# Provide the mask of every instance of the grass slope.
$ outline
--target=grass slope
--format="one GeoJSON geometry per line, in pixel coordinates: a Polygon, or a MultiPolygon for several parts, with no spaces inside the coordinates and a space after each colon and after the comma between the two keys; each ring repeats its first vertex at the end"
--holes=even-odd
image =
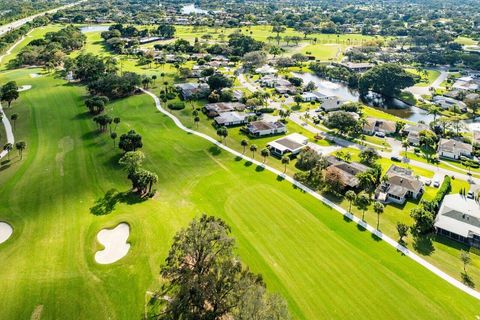
{"type": "Polygon", "coordinates": [[[118,133],[134,128],[143,134],[147,159],[146,167],[157,172],[160,178],[156,198],[140,203],[128,197],[121,197],[112,213],[100,216],[91,215],[90,210],[112,187],[123,193],[130,188],[124,174],[117,166],[119,155],[107,135],[99,136],[81,101],[84,89],[47,76],[30,80],[28,71],[20,70],[0,76],[0,81],[15,78],[20,84],[28,82],[33,85],[32,90],[23,93],[15,108],[25,121],[19,122],[17,135],[29,143],[23,162],[14,157],[11,167],[3,166],[0,172],[0,218],[8,221],[16,228],[12,239],[0,246],[0,276],[3,319],[24,319],[43,306],[41,318],[130,319],[141,317],[146,291],[158,287],[158,269],[165,256],[175,231],[203,212],[219,215],[232,225],[234,235],[238,241],[238,253],[253,270],[262,273],[270,289],[284,294],[296,319],[340,318],[347,319],[393,318],[397,319],[426,318],[444,319],[471,318],[479,312],[480,302],[462,293],[409,259],[400,255],[391,248],[342,218],[339,214],[272,175],[233,158],[204,141],[181,131],[167,118],[156,111],[149,96],[139,96],[111,103],[108,113],[123,117],[118,133]],[[113,226],[124,220],[131,225],[131,252],[116,264],[105,266],[97,265],[92,258],[100,247],[94,238],[100,229],[113,226]]]}

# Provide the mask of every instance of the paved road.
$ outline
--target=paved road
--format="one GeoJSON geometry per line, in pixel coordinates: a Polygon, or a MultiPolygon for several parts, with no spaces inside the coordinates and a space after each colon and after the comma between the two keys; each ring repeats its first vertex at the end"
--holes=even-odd
{"type": "Polygon", "coordinates": [[[152,97],[158,110],[167,116],[182,130],[186,132],[202,138],[212,143],[218,147],[232,154],[237,157],[241,158],[265,169],[281,177],[285,180],[291,183],[300,189],[337,211],[344,216],[356,223],[405,255],[423,266],[438,276],[464,292],[480,300],[480,292],[477,291],[465,285],[428,262],[416,254],[381,232],[324,197],[282,172],[236,151],[222,144],[213,138],[207,135],[188,128],[183,125],[180,120],[163,108],[159,98],[154,94],[141,88],[138,88],[142,91],[152,97]]]}
{"type": "Polygon", "coordinates": [[[87,0],[82,0],[74,3],[63,6],[46,11],[21,19],[15,21],[5,25],[0,26],[0,36],[14,29],[16,29],[33,20],[38,17],[48,14],[54,13],[60,10],[69,8],[86,1],[87,0]]]}
{"type": "Polygon", "coordinates": [[[440,69],[440,75],[434,80],[430,86],[413,86],[405,89],[405,91],[411,92],[412,94],[418,98],[419,98],[423,95],[429,95],[431,94],[429,88],[433,88],[438,89],[443,81],[445,81],[448,77],[448,71],[443,69],[440,69]]]}

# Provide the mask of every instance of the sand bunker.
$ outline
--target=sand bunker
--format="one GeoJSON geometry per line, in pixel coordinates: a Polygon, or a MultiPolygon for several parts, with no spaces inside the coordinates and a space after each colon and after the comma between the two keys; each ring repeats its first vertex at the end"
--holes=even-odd
{"type": "Polygon", "coordinates": [[[36,78],[41,77],[41,75],[37,73],[30,73],[30,77],[32,78],[36,78]]]}
{"type": "Polygon", "coordinates": [[[13,233],[13,229],[8,223],[4,222],[0,222],[0,244],[8,240],[12,234],[13,233]]]}
{"type": "Polygon", "coordinates": [[[24,86],[20,86],[18,89],[19,92],[30,90],[32,87],[31,85],[22,85],[24,86]]]}
{"type": "Polygon", "coordinates": [[[103,229],[98,233],[97,238],[100,243],[105,247],[103,250],[96,252],[95,257],[96,262],[100,264],[110,264],[115,262],[119,260],[125,256],[128,252],[130,248],[130,244],[126,243],[130,232],[130,226],[126,223],[120,223],[118,226],[112,229],[103,229]]]}

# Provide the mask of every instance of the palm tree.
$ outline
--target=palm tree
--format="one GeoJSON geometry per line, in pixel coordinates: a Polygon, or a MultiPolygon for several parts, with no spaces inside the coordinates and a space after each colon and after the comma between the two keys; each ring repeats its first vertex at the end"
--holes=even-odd
{"type": "Polygon", "coordinates": [[[265,165],[267,157],[270,156],[270,152],[268,148],[265,148],[261,150],[261,154],[264,158],[263,164],[264,163],[265,165]]]}
{"type": "Polygon", "coordinates": [[[225,140],[228,135],[228,131],[226,127],[224,126],[223,126],[217,129],[217,135],[222,138],[222,142],[225,143],[225,140]]]}
{"type": "Polygon", "coordinates": [[[246,147],[249,145],[248,140],[244,139],[241,141],[241,146],[243,147],[243,151],[242,154],[245,154],[246,150],[246,147]]]}
{"type": "Polygon", "coordinates": [[[111,139],[113,140],[113,145],[115,149],[116,142],[115,142],[117,137],[117,133],[116,132],[112,132],[110,135],[111,139]]]}
{"type": "Polygon", "coordinates": [[[255,153],[258,149],[256,145],[254,144],[253,143],[250,147],[250,151],[252,152],[252,157],[254,160],[255,154],[255,153]]]}
{"type": "Polygon", "coordinates": [[[356,203],[355,203],[358,209],[362,211],[362,220],[364,220],[365,211],[367,210],[369,205],[370,205],[370,196],[366,193],[363,191],[357,195],[355,202],[356,200],[356,203]]]}
{"type": "Polygon", "coordinates": [[[352,204],[355,200],[356,199],[356,195],[354,191],[352,190],[350,190],[346,192],[345,197],[349,202],[349,212],[351,213],[352,204]]]}
{"type": "Polygon", "coordinates": [[[158,177],[156,173],[150,172],[147,177],[147,181],[149,186],[148,192],[151,193],[152,191],[153,184],[156,184],[158,181],[158,177]]]}
{"type": "Polygon", "coordinates": [[[13,122],[13,129],[15,132],[16,122],[17,118],[18,120],[18,114],[12,114],[10,118],[13,122]]]}
{"type": "Polygon", "coordinates": [[[435,106],[432,106],[428,108],[428,114],[429,114],[433,115],[434,119],[433,121],[435,124],[437,116],[439,115],[441,111],[439,107],[435,106]]]}
{"type": "Polygon", "coordinates": [[[122,121],[121,120],[119,117],[115,117],[113,120],[114,125],[115,123],[115,127],[114,131],[118,130],[117,129],[118,124],[122,121]]]}
{"type": "Polygon", "coordinates": [[[379,219],[380,215],[384,212],[384,205],[381,203],[377,201],[376,201],[373,206],[374,211],[377,215],[377,231],[379,228],[379,219]]]}
{"type": "Polygon", "coordinates": [[[290,157],[286,155],[284,155],[281,160],[282,162],[283,165],[284,163],[284,174],[285,174],[287,170],[287,166],[290,162],[290,157]]]}
{"type": "Polygon", "coordinates": [[[407,151],[410,144],[409,143],[407,139],[403,139],[405,140],[402,140],[402,147],[404,148],[405,152],[405,158],[409,158],[408,157],[407,151]]]}
{"type": "Polygon", "coordinates": [[[7,153],[7,159],[10,160],[9,158],[9,154],[10,152],[13,148],[13,147],[12,143],[8,143],[4,145],[3,150],[5,150],[7,153]]]}
{"type": "Polygon", "coordinates": [[[20,160],[22,160],[23,156],[23,151],[24,151],[26,147],[26,143],[24,141],[20,141],[18,142],[17,142],[15,146],[18,151],[20,156],[20,160]]]}

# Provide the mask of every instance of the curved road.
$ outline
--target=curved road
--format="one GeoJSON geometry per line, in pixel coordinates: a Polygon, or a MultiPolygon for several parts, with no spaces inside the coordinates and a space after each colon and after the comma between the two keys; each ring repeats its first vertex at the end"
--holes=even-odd
{"type": "Polygon", "coordinates": [[[480,292],[477,291],[465,285],[439,269],[394,240],[347,211],[289,176],[284,174],[280,171],[236,151],[222,144],[213,138],[207,135],[188,128],[183,125],[180,120],[163,108],[159,98],[154,94],[142,88],[138,89],[152,97],[158,110],[162,113],[167,116],[182,130],[186,132],[202,138],[212,143],[218,147],[236,156],[260,166],[284,179],[310,195],[334,209],[344,216],[361,226],[399,251],[406,256],[412,259],[457,288],[463,291],[471,296],[480,300],[480,292]]]}

